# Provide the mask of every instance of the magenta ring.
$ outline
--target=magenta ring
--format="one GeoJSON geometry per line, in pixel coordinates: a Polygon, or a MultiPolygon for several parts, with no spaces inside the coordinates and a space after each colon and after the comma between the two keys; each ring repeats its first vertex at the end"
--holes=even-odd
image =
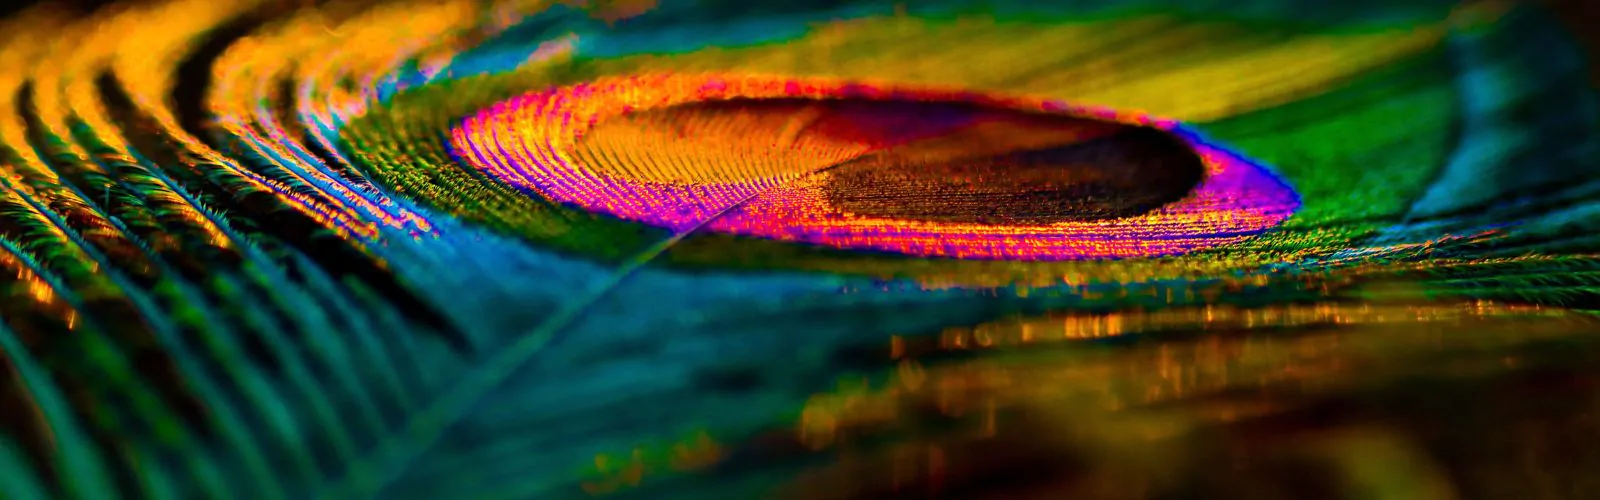
{"type": "Polygon", "coordinates": [[[560,203],[678,232],[701,230],[850,249],[901,253],[914,256],[1020,260],[1080,260],[1167,256],[1236,243],[1283,223],[1301,205],[1294,190],[1266,168],[1200,138],[1176,122],[1134,113],[1071,105],[1048,99],[923,88],[896,87],[818,78],[665,74],[614,78],[534,92],[500,102],[464,120],[450,135],[456,154],[473,167],[511,185],[560,203]],[[781,182],[674,184],[621,178],[580,164],[572,153],[576,144],[596,123],[629,112],[713,100],[799,97],[821,99],[847,98],[904,101],[958,102],[1155,127],[1174,133],[1196,149],[1206,168],[1202,181],[1187,197],[1142,215],[1106,220],[1006,226],[916,221],[854,215],[831,207],[820,189],[831,175],[824,171],[781,182]]]}

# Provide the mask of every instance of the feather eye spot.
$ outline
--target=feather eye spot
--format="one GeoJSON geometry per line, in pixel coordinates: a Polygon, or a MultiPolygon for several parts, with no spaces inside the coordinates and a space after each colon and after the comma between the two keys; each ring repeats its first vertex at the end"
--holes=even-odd
{"type": "Polygon", "coordinates": [[[495,105],[462,121],[452,132],[452,144],[464,163],[531,194],[598,213],[682,233],[706,231],[842,249],[926,257],[1030,261],[1114,259],[1174,255],[1241,242],[1286,220],[1300,205],[1294,190],[1264,167],[1206,141],[1172,121],[1131,113],[1070,105],[1049,99],[817,79],[747,76],[666,74],[605,79],[527,94],[495,105]]]}

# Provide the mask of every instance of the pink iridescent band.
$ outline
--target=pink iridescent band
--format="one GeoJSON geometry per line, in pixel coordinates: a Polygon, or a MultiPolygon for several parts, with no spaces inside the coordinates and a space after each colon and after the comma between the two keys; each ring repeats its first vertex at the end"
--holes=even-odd
{"type": "Polygon", "coordinates": [[[1041,98],[996,96],[961,91],[869,85],[818,78],[670,74],[608,79],[527,94],[497,104],[469,118],[451,132],[456,153],[473,166],[498,179],[556,201],[629,220],[682,232],[696,229],[850,249],[884,251],[920,256],[1020,260],[1068,260],[1147,257],[1177,254],[1239,242],[1285,221],[1300,205],[1294,190],[1267,170],[1215,145],[1205,144],[1173,122],[1132,113],[1073,106],[1041,98]],[[771,179],[740,183],[681,185],[619,178],[581,164],[573,153],[579,140],[598,122],[632,111],[730,98],[846,98],[894,101],[957,102],[1150,126],[1172,131],[1190,143],[1205,161],[1205,178],[1188,197],[1146,214],[1112,220],[1005,226],[914,221],[849,214],[830,206],[822,188],[832,175],[823,170],[792,179],[771,179]]]}

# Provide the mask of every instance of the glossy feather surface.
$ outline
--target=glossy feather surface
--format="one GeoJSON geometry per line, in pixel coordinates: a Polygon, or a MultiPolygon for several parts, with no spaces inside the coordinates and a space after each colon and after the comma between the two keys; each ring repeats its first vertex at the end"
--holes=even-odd
{"type": "Polygon", "coordinates": [[[1600,494],[1600,420],[1600,107],[1584,2],[1361,1],[1357,2],[1106,0],[1089,2],[363,1],[160,0],[82,8],[43,4],[0,17],[0,376],[0,498],[1589,498],[1600,494]]]}

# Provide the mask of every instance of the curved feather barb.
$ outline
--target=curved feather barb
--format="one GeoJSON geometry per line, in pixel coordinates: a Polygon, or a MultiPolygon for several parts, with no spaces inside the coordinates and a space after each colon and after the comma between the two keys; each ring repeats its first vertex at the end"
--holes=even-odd
{"type": "Polygon", "coordinates": [[[1311,4],[1288,1],[927,2],[159,0],[20,7],[0,19],[0,212],[0,498],[1022,498],[1593,497],[1600,348],[1600,118],[1587,3],[1420,0],[1311,4]]]}

